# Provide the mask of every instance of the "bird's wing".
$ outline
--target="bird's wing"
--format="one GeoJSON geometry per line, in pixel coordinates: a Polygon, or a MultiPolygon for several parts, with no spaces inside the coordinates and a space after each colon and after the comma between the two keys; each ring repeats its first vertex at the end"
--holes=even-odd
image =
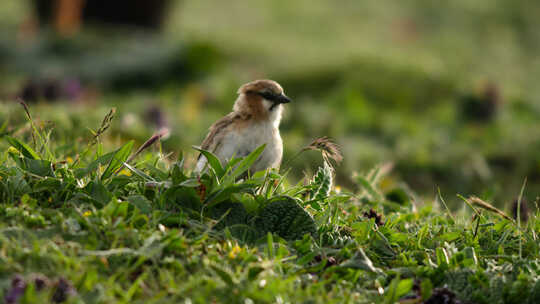
{"type": "MultiPolygon", "coordinates": [[[[227,115],[214,123],[210,128],[209,132],[203,141],[201,145],[201,149],[217,154],[222,146],[222,142],[229,130],[234,124],[249,118],[241,114],[232,112],[227,115]]],[[[196,171],[202,171],[206,163],[206,158],[200,153],[197,159],[196,171]]]]}
{"type": "MultiPolygon", "coordinates": [[[[224,117],[217,121],[209,128],[209,132],[203,141],[201,145],[201,149],[214,153],[217,149],[220,143],[226,132],[225,132],[234,122],[234,116],[230,114],[224,117]]],[[[198,158],[199,159],[203,156],[200,154],[198,158]]]]}

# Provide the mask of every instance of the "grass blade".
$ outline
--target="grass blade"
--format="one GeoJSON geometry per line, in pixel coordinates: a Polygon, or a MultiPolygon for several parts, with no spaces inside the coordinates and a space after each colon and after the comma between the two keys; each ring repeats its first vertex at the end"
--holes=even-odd
{"type": "Polygon", "coordinates": [[[126,162],[124,162],[123,165],[128,169],[141,178],[146,181],[153,181],[155,182],[156,180],[147,174],[140,170],[130,165],[126,162]]]}
{"type": "Polygon", "coordinates": [[[129,141],[116,152],[113,157],[107,168],[103,173],[101,177],[102,180],[109,178],[118,168],[120,168],[130,155],[132,147],[133,147],[134,141],[129,141]]]}
{"type": "Polygon", "coordinates": [[[525,179],[522,186],[518,200],[517,209],[517,213],[516,219],[517,217],[517,223],[519,235],[519,257],[522,258],[522,240],[521,233],[522,235],[521,228],[521,203],[523,196],[524,190],[527,182],[527,178],[525,178],[525,179]]]}

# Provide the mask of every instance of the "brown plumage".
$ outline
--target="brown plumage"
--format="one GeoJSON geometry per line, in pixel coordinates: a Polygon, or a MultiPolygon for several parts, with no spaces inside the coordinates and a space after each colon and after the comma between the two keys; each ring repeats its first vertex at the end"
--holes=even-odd
{"type": "MultiPolygon", "coordinates": [[[[223,164],[232,157],[244,157],[261,145],[266,144],[266,148],[252,167],[252,171],[257,171],[279,166],[282,155],[282,143],[278,128],[281,118],[282,104],[290,102],[289,98],[285,96],[282,88],[277,82],[270,80],[258,80],[242,85],[238,91],[239,95],[233,106],[233,111],[213,124],[210,128],[208,134],[202,143],[201,148],[214,153],[223,164]]],[[[206,158],[200,154],[195,171],[201,172],[206,165],[206,158]]]]}

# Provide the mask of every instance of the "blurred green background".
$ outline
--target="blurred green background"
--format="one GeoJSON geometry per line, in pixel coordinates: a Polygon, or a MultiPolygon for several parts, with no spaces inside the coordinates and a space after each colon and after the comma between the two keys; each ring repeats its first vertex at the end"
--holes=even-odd
{"type": "MultiPolygon", "coordinates": [[[[130,138],[142,142],[161,126],[169,126],[172,135],[162,143],[162,151],[172,160],[183,150],[192,166],[197,153],[190,146],[200,144],[212,122],[230,111],[239,85],[254,79],[270,78],[279,82],[295,101],[287,106],[281,128],[285,146],[285,161],[317,137],[330,136],[342,146],[345,160],[337,169],[337,185],[350,189],[354,172],[364,172],[385,163],[393,172],[381,182],[382,189],[405,184],[419,201],[436,199],[438,186],[444,198],[455,208],[462,205],[454,194],[476,194],[505,208],[517,197],[526,176],[525,197],[535,202],[540,189],[540,42],[540,2],[491,0],[416,1],[325,1],[321,0],[277,1],[166,1],[40,0],[9,0],[0,2],[0,120],[2,133],[30,139],[29,126],[16,97],[24,98],[35,118],[54,129],[52,136],[66,157],[73,157],[111,107],[118,107],[117,117],[107,134],[106,147],[111,150],[130,138]]],[[[295,183],[318,166],[320,155],[308,152],[291,162],[290,181],[295,183]]],[[[4,150],[8,146],[3,140],[0,144],[4,150]]]]}

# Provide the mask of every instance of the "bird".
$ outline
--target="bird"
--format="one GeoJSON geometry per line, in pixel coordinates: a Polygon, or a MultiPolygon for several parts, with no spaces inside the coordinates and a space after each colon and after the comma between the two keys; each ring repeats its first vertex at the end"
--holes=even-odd
{"type": "MultiPolygon", "coordinates": [[[[207,135],[199,148],[213,153],[223,165],[233,157],[238,158],[245,157],[262,145],[266,145],[258,159],[254,162],[249,171],[253,173],[271,168],[278,168],[281,162],[283,151],[283,145],[279,129],[284,104],[291,102],[290,98],[285,94],[283,88],[276,81],[265,79],[248,82],[241,86],[237,92],[238,96],[234,103],[232,112],[212,124],[207,135]]],[[[200,154],[194,171],[200,173],[204,171],[208,161],[204,155],[200,154]]]]}

